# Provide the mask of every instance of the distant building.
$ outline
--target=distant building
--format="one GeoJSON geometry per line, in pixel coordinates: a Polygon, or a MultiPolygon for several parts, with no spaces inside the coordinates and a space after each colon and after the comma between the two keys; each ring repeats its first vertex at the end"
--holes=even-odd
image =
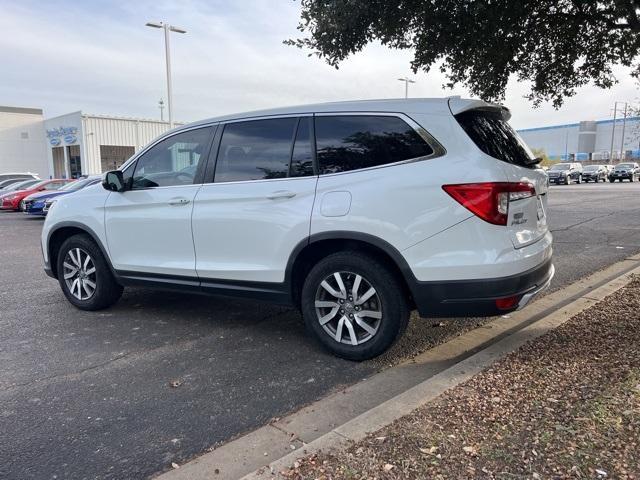
{"type": "Polygon", "coordinates": [[[168,122],[156,120],[85,114],[79,111],[52,118],[45,119],[41,108],[6,107],[0,106],[0,172],[24,172],[28,171],[39,174],[41,178],[76,178],[81,175],[99,174],[105,171],[117,168],[140,149],[170,128],[168,122]]]}
{"type": "Polygon", "coordinates": [[[169,123],[155,120],[84,114],[80,111],[44,120],[47,149],[47,156],[50,175],[57,178],[74,178],[82,174],[97,174],[117,168],[141,148],[169,129],[169,123]]]}
{"type": "Polygon", "coordinates": [[[0,106],[0,173],[7,172],[29,172],[36,173],[42,176],[48,176],[48,166],[46,154],[46,149],[43,114],[42,109],[4,106],[0,106]]]}
{"type": "Polygon", "coordinates": [[[519,130],[520,135],[531,148],[542,149],[550,159],[565,161],[599,161],[608,163],[611,155],[611,145],[613,132],[613,161],[617,163],[621,159],[640,159],[640,117],[628,117],[625,122],[621,119],[616,119],[614,127],[614,120],[584,121],[570,124],[531,128],[519,130]],[[624,125],[624,144],[623,141],[623,123],[624,125]]]}

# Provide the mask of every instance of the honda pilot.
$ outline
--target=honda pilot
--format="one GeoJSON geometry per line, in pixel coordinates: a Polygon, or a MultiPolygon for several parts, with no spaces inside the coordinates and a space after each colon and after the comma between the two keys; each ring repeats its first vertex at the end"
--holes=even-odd
{"type": "Polygon", "coordinates": [[[505,107],[481,101],[449,98],[344,102],[285,108],[218,117],[173,129],[136,154],[118,170],[105,173],[102,183],[60,198],[50,208],[41,236],[46,273],[57,279],[67,300],[81,310],[99,310],[113,305],[129,285],[244,297],[298,306],[310,333],[331,352],[347,359],[364,360],[381,354],[404,332],[413,308],[426,317],[499,315],[521,308],[549,284],[554,273],[551,235],[547,221],[547,178],[533,154],[509,124],[510,113],[505,107]]]}

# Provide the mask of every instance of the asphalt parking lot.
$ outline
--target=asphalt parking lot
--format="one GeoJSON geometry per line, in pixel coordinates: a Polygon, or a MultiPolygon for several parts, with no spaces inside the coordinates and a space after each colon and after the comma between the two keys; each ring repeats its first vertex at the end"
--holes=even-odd
{"type": "MultiPolygon", "coordinates": [[[[184,461],[216,445],[296,409],[340,387],[356,382],[389,364],[416,353],[478,323],[478,319],[458,319],[442,322],[414,318],[405,338],[383,359],[358,364],[338,359],[323,352],[305,334],[300,315],[291,309],[244,301],[134,289],[129,289],[115,307],[101,312],[80,312],[66,302],[56,282],[43,274],[39,238],[42,221],[20,214],[0,212],[0,459],[0,478],[145,478],[184,461]]],[[[548,212],[555,239],[556,276],[551,289],[558,289],[586,275],[640,251],[640,183],[606,184],[551,187],[548,212]]]]}

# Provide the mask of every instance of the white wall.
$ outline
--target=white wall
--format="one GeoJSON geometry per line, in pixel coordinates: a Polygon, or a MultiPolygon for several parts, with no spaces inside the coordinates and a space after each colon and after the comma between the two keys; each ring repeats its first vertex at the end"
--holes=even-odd
{"type": "Polygon", "coordinates": [[[42,111],[38,109],[29,109],[14,107],[0,107],[0,172],[31,172],[39,174],[43,178],[47,178],[49,174],[42,111]]]}

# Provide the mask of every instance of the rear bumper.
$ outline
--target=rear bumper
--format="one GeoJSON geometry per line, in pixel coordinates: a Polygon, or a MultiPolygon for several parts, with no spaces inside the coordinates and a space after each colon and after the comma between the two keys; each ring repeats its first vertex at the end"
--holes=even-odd
{"type": "Polygon", "coordinates": [[[499,315],[522,308],[538,294],[548,287],[555,272],[551,258],[542,264],[522,273],[505,277],[485,279],[447,281],[440,282],[434,281],[424,282],[414,281],[410,286],[416,307],[422,317],[474,317],[499,315]],[[500,309],[496,307],[496,300],[509,297],[520,297],[512,308],[500,309]]]}

